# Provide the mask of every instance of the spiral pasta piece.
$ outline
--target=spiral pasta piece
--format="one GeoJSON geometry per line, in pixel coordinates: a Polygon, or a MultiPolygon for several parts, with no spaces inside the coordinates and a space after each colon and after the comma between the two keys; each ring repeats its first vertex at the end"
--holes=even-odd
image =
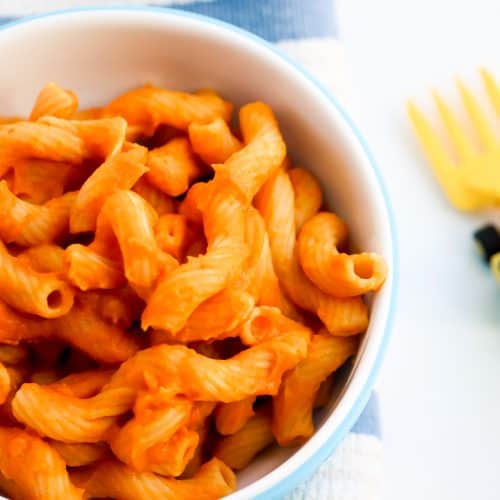
{"type": "Polygon", "coordinates": [[[127,332],[118,326],[109,323],[101,317],[94,303],[80,295],[77,301],[69,313],[58,319],[55,323],[57,337],[78,348],[92,358],[103,363],[117,363],[122,362],[134,355],[139,349],[140,345],[139,338],[132,333],[127,332]]]}
{"type": "Polygon", "coordinates": [[[33,246],[28,248],[18,255],[18,259],[25,262],[36,271],[41,272],[51,272],[58,273],[63,271],[65,258],[65,250],[56,244],[40,244],[42,245],[33,246]]]}
{"type": "Polygon", "coordinates": [[[268,306],[260,306],[255,308],[247,319],[238,327],[237,332],[243,344],[249,346],[257,345],[272,338],[292,332],[310,331],[306,326],[284,315],[279,308],[268,306]]]}
{"type": "MultiPolygon", "coordinates": [[[[184,398],[162,398],[162,392],[156,392],[138,399],[134,411],[134,417],[125,424],[110,440],[111,449],[120,460],[139,472],[148,470],[152,471],[155,465],[168,462],[170,457],[164,453],[163,448],[174,435],[178,431],[185,426],[191,413],[192,403],[184,398]]],[[[187,457],[185,465],[191,457],[187,457]]],[[[177,475],[182,474],[182,469],[177,475]]]]}
{"type": "Polygon", "coordinates": [[[215,448],[215,456],[221,460],[227,465],[235,470],[240,470],[247,466],[256,455],[274,442],[274,437],[271,428],[271,421],[269,417],[265,415],[256,415],[249,419],[243,427],[235,433],[221,439],[217,444],[215,448]]]}
{"type": "Polygon", "coordinates": [[[128,281],[133,284],[144,287],[152,286],[161,271],[160,250],[156,241],[153,228],[157,218],[157,212],[133,191],[120,190],[109,196],[103,206],[100,214],[108,223],[118,242],[122,258],[125,275],[128,281]]]}
{"type": "Polygon", "coordinates": [[[39,273],[23,265],[17,258],[10,255],[4,245],[0,241],[0,299],[13,307],[25,312],[38,315],[47,318],[59,317],[67,313],[73,305],[74,293],[70,287],[53,273],[39,273]]]}
{"type": "Polygon", "coordinates": [[[38,95],[30,116],[30,120],[35,121],[39,118],[46,115],[67,119],[71,118],[78,107],[78,98],[72,91],[63,89],[53,82],[48,82],[41,90],[38,95]]]}
{"type": "Polygon", "coordinates": [[[246,240],[250,250],[250,256],[247,263],[248,269],[246,273],[241,278],[239,284],[241,286],[254,297],[257,304],[279,307],[287,316],[297,319],[301,316],[294,306],[284,295],[274,269],[268,237],[263,219],[259,212],[254,208],[250,207],[247,214],[246,235],[246,240]]]}
{"type": "Polygon", "coordinates": [[[96,466],[95,471],[85,485],[85,490],[88,497],[113,497],[125,500],[191,500],[195,498],[199,500],[216,500],[225,496],[236,489],[236,477],[229,467],[216,458],[202,465],[197,473],[190,479],[182,479],[165,478],[148,472],[136,472],[124,465],[116,461],[107,461],[96,466]]]}
{"type": "Polygon", "coordinates": [[[108,454],[108,449],[105,443],[67,443],[51,440],[49,443],[54,450],[59,454],[68,467],[80,467],[88,465],[103,459],[108,454]]]}
{"type": "Polygon", "coordinates": [[[66,130],[48,123],[19,121],[15,123],[0,125],[0,151],[3,155],[24,158],[35,158],[67,163],[74,164],[79,164],[85,156],[85,145],[81,137],[74,131],[66,130]]]}
{"type": "Polygon", "coordinates": [[[135,387],[137,391],[153,387],[163,387],[173,394],[180,394],[195,400],[230,402],[257,395],[273,394],[277,392],[283,373],[298,363],[306,354],[310,333],[305,327],[272,338],[225,360],[210,359],[184,346],[162,344],[141,351],[122,365],[113,377],[107,388],[121,387],[125,384],[128,388],[135,387]]]}
{"type": "Polygon", "coordinates": [[[147,181],[145,177],[141,177],[132,188],[137,193],[150,205],[154,208],[160,217],[165,214],[172,213],[175,211],[174,199],[147,181]]]}
{"type": "Polygon", "coordinates": [[[320,185],[312,173],[305,169],[301,168],[293,168],[288,171],[289,177],[293,187],[295,198],[294,209],[296,230],[299,231],[305,222],[318,212],[323,203],[323,197],[320,185]]]}
{"type": "Polygon", "coordinates": [[[110,102],[104,111],[105,116],[121,116],[126,119],[129,125],[138,125],[143,128],[147,135],[151,135],[159,124],[169,125],[185,131],[192,122],[208,122],[218,117],[228,121],[232,112],[232,105],[215,94],[196,95],[173,91],[151,86],[147,86],[129,91],[110,102]]]}
{"type": "Polygon", "coordinates": [[[243,428],[247,422],[255,413],[253,409],[253,405],[255,401],[255,397],[250,397],[242,400],[229,403],[223,403],[219,404],[215,411],[215,426],[220,435],[227,435],[234,434],[243,428]]]}
{"type": "Polygon", "coordinates": [[[242,106],[239,115],[241,128],[245,144],[244,148],[235,153],[224,163],[215,167],[217,175],[228,179],[241,190],[247,201],[251,201],[262,185],[281,165],[286,155],[286,147],[278,127],[276,119],[270,107],[260,101],[242,106]]]}
{"type": "Polygon", "coordinates": [[[272,427],[274,436],[281,446],[293,446],[301,444],[314,433],[312,414],[316,395],[322,382],[356,352],[359,342],[356,337],[333,337],[328,332],[312,335],[307,357],[297,365],[294,369],[284,376],[278,395],[273,398],[273,420],[272,427]]]}
{"type": "Polygon", "coordinates": [[[221,118],[218,118],[208,123],[191,123],[188,128],[189,138],[194,152],[206,163],[210,165],[212,164],[223,163],[234,153],[242,148],[242,144],[232,133],[226,121],[221,118]]]}
{"type": "Polygon", "coordinates": [[[96,443],[106,439],[110,431],[116,424],[117,416],[128,410],[133,403],[134,397],[134,392],[126,388],[118,389],[98,394],[92,398],[84,399],[65,394],[48,385],[40,385],[32,383],[24,383],[17,391],[12,401],[12,410],[15,418],[20,422],[35,430],[39,435],[48,437],[58,441],[69,443],[96,443]]]}
{"type": "Polygon", "coordinates": [[[200,304],[231,284],[236,279],[247,256],[247,249],[244,239],[245,215],[246,211],[239,192],[228,184],[213,194],[204,214],[204,224],[208,245],[206,254],[190,259],[159,281],[158,285],[150,297],[142,316],[142,329],[150,327],[165,330],[175,334],[184,327],[189,317],[200,304]]]}
{"type": "Polygon", "coordinates": [[[66,277],[76,287],[83,291],[98,289],[113,289],[126,284],[126,280],[121,263],[100,254],[93,250],[91,246],[86,246],[79,244],[72,244],[65,249],[65,257],[66,277]]]}
{"type": "Polygon", "coordinates": [[[8,492],[14,499],[55,500],[83,500],[83,491],[72,484],[66,470],[66,464],[56,451],[41,439],[17,428],[0,427],[0,472],[8,480],[10,485],[14,487],[8,492]]]}
{"type": "Polygon", "coordinates": [[[303,271],[312,282],[325,293],[338,297],[351,297],[378,290],[385,280],[387,273],[387,267],[383,258],[375,253],[365,253],[353,254],[339,253],[337,246],[343,243],[347,235],[347,228],[341,219],[333,213],[320,212],[306,222],[299,233],[298,242],[298,255],[303,271]]]}
{"type": "Polygon", "coordinates": [[[200,440],[198,432],[184,427],[176,432],[169,440],[154,447],[152,455],[155,456],[155,463],[151,466],[152,472],[163,476],[178,477],[182,475],[190,461],[194,456],[200,440]]]}
{"type": "Polygon", "coordinates": [[[110,380],[114,372],[112,369],[96,369],[75,373],[67,376],[49,385],[50,389],[62,394],[79,398],[88,398],[94,396],[99,393],[102,389],[110,380]]]}
{"type": "Polygon", "coordinates": [[[360,297],[346,298],[335,298],[321,291],[308,280],[299,265],[296,253],[294,205],[294,197],[293,188],[287,173],[280,170],[269,180],[259,194],[256,204],[265,221],[269,236],[274,265],[278,276],[287,294],[296,304],[305,309],[317,314],[330,333],[336,335],[351,335],[359,333],[366,329],[368,322],[368,310],[360,297]]]}
{"type": "MultiPolygon", "coordinates": [[[[67,162],[79,164],[85,159],[104,160],[112,157],[122,150],[125,140],[127,123],[124,119],[119,117],[90,120],[65,120],[50,116],[46,116],[39,119],[36,123],[48,127],[71,134],[81,140],[83,147],[80,158],[74,157],[72,161],[67,162]]],[[[54,159],[50,157],[46,159],[54,159]]]]}
{"type": "Polygon", "coordinates": [[[151,184],[167,194],[171,196],[177,196],[187,191],[189,184],[201,176],[204,173],[199,164],[199,160],[195,156],[187,138],[183,137],[176,137],[163,146],[150,150],[148,154],[147,165],[149,169],[145,177],[151,184]]]}
{"type": "Polygon", "coordinates": [[[42,319],[32,316],[25,315],[16,311],[0,300],[0,342],[11,344],[18,344],[19,342],[53,338],[55,335],[55,326],[54,322],[42,319]]]}
{"type": "Polygon", "coordinates": [[[23,246],[33,246],[52,242],[58,239],[67,232],[68,228],[70,210],[76,198],[76,193],[70,192],[49,201],[42,206],[27,202],[17,197],[9,190],[7,184],[4,180],[0,182],[0,209],[4,215],[0,221],[0,236],[5,243],[16,243],[23,246]]]}
{"type": "Polygon", "coordinates": [[[40,159],[27,158],[17,160],[14,164],[14,178],[11,190],[15,195],[24,200],[36,204],[43,204],[54,198],[62,196],[71,178],[74,167],[70,164],[40,159]]]}
{"type": "Polygon", "coordinates": [[[104,159],[114,155],[121,150],[125,138],[126,122],[120,118],[84,121],[65,120],[49,116],[45,116],[34,122],[22,121],[4,125],[0,125],[0,153],[4,162],[8,165],[9,160],[38,159],[74,165],[80,165],[87,159],[104,159]]]}
{"type": "Polygon", "coordinates": [[[112,157],[97,168],[87,179],[79,190],[74,204],[71,209],[70,222],[71,233],[75,233],[95,230],[98,215],[106,199],[114,192],[118,190],[126,190],[132,188],[139,178],[146,173],[148,169],[145,165],[147,157],[147,149],[140,146],[134,145],[112,157]]]}
{"type": "Polygon", "coordinates": [[[0,301],[0,342],[16,344],[22,341],[32,341],[46,339],[60,339],[76,347],[87,354],[92,358],[103,363],[115,363],[124,361],[133,355],[140,348],[140,339],[132,333],[126,332],[120,327],[109,323],[99,315],[96,305],[86,298],[82,300],[81,296],[69,313],[59,318],[47,320],[21,314],[4,303],[0,301]],[[90,337],[93,341],[89,342],[90,337]]]}
{"type": "Polygon", "coordinates": [[[184,479],[191,478],[193,477],[203,464],[204,454],[204,450],[209,434],[210,427],[209,427],[208,423],[204,423],[197,431],[198,437],[198,444],[190,460],[186,465],[182,474],[180,477],[184,479]]]}
{"type": "Polygon", "coordinates": [[[184,328],[174,336],[165,331],[157,330],[152,333],[152,344],[176,341],[186,343],[198,341],[207,341],[229,337],[237,335],[236,329],[249,317],[253,310],[255,302],[249,294],[239,289],[227,288],[207,300],[197,307],[189,318],[184,328]]]}
{"type": "Polygon", "coordinates": [[[208,426],[207,419],[215,407],[215,403],[198,402],[192,405],[189,419],[186,426],[182,427],[178,430],[166,441],[157,443],[149,451],[149,456],[152,463],[151,467],[152,471],[159,475],[177,477],[192,477],[199,469],[202,463],[203,454],[202,449],[203,444],[206,439],[208,431],[208,426]]]}

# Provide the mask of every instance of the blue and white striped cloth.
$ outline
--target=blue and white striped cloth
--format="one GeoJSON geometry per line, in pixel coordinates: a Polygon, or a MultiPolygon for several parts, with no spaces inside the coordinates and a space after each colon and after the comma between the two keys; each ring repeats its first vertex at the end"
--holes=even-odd
{"type": "MultiPolygon", "coordinates": [[[[334,0],[160,0],[139,1],[123,0],[117,2],[108,0],[0,0],[0,23],[28,15],[41,13],[50,10],[78,7],[125,5],[146,5],[167,6],[218,18],[252,32],[274,43],[313,73],[345,104],[348,99],[342,49],[337,37],[337,30],[334,6],[334,0]]],[[[286,500],[375,500],[380,497],[382,477],[381,448],[377,404],[373,395],[371,400],[356,424],[333,454],[316,472],[310,479],[286,496],[286,500]]]]}

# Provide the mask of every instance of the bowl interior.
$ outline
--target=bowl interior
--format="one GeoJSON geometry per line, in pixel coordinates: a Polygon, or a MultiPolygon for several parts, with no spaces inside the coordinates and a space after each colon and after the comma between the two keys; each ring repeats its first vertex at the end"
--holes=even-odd
{"type": "MultiPolygon", "coordinates": [[[[328,205],[347,221],[356,247],[381,253],[392,263],[391,238],[387,212],[377,179],[365,153],[341,114],[314,84],[287,62],[261,44],[240,34],[188,17],[165,13],[141,11],[110,11],[102,10],[60,15],[43,18],[0,31],[0,67],[7,68],[0,80],[0,111],[2,115],[27,114],[41,85],[51,80],[76,92],[83,107],[101,104],[124,90],[149,82],[175,89],[192,90],[210,86],[238,105],[255,100],[262,100],[271,105],[277,115],[294,164],[309,168],[320,179],[328,205]]],[[[391,283],[391,279],[371,303],[371,323],[359,354],[327,407],[318,416],[319,432],[283,467],[278,467],[297,450],[274,448],[260,457],[238,477],[240,490],[275,469],[273,474],[237,494],[233,498],[251,498],[290,474],[314,453],[316,449],[338,429],[368,379],[381,344],[389,308],[391,283]]]]}

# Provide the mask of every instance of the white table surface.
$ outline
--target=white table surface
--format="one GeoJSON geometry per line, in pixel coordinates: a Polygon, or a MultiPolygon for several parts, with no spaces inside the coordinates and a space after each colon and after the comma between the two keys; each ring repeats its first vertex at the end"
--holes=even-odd
{"type": "Polygon", "coordinates": [[[446,95],[453,95],[452,77],[459,74],[479,88],[476,70],[482,64],[500,71],[500,2],[496,0],[343,0],[339,8],[341,32],[357,100],[358,120],[385,176],[396,213],[400,242],[400,295],[392,341],[378,384],[381,402],[386,472],[385,500],[498,500],[500,496],[500,289],[476,256],[471,239],[473,229],[487,219],[487,215],[472,216],[457,213],[447,205],[429,172],[409,128],[404,101],[411,96],[429,110],[433,110],[427,89],[435,84],[446,95]]]}

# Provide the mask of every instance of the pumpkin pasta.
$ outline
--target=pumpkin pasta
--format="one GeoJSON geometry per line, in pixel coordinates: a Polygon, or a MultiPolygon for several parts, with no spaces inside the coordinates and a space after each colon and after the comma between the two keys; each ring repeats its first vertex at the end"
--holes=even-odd
{"type": "Polygon", "coordinates": [[[345,222],[324,209],[320,184],[309,170],[295,167],[273,110],[263,102],[250,102],[239,109],[239,125],[230,120],[234,106],[209,88],[190,93],[148,85],[125,92],[103,106],[78,111],[78,96],[52,82],[42,88],[28,117],[0,118],[0,485],[0,492],[15,500],[65,500],[99,498],[127,500],[216,500],[236,490],[236,471],[243,469],[266,447],[303,444],[314,432],[314,409],[330,403],[340,379],[334,373],[356,353],[369,321],[363,294],[379,290],[388,271],[382,257],[372,253],[348,254],[345,222]]]}

